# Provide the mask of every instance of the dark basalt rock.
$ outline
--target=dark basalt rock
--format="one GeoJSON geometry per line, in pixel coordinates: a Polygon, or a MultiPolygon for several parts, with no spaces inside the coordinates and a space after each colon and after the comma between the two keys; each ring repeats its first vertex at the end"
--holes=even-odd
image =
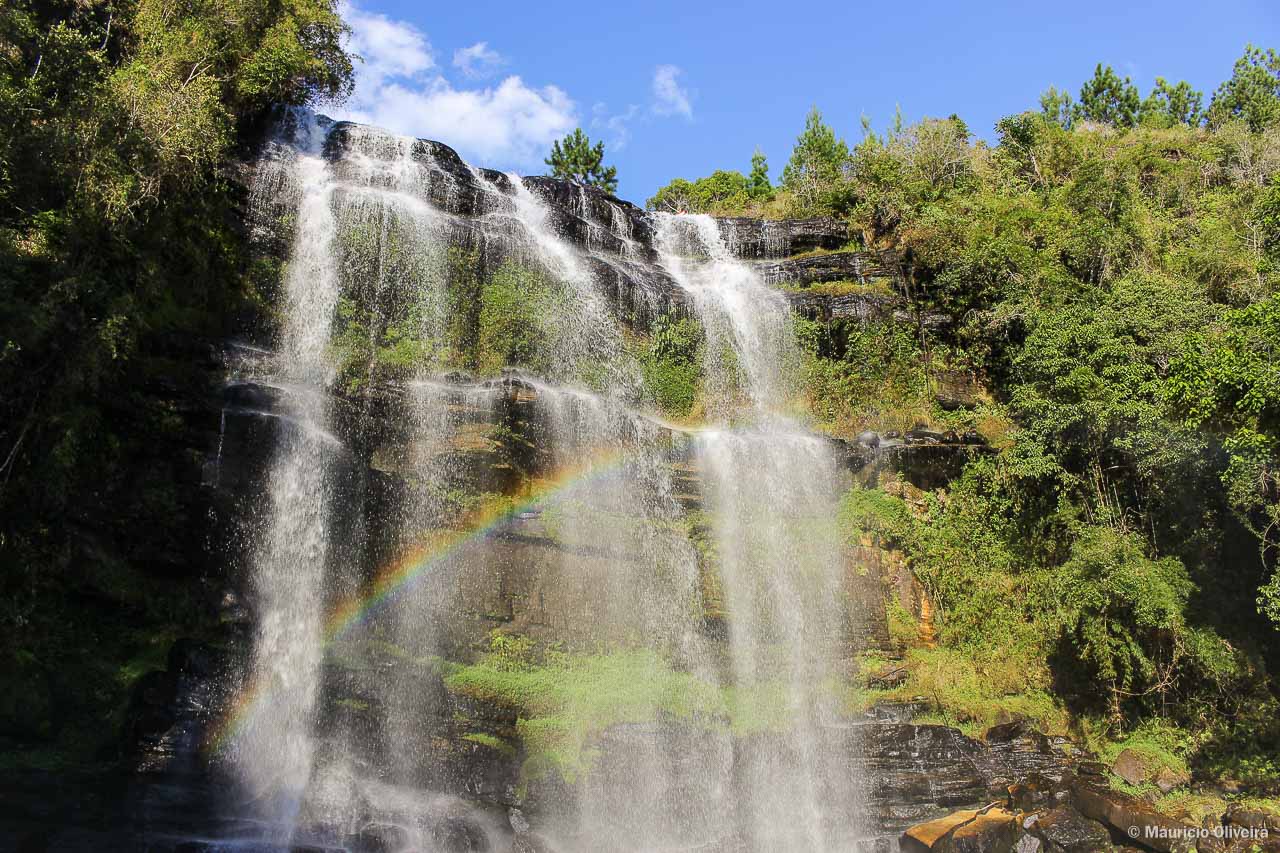
{"type": "Polygon", "coordinates": [[[1141,846],[1164,853],[1177,853],[1195,848],[1188,834],[1190,827],[1157,811],[1146,802],[1106,787],[1089,779],[1081,778],[1072,787],[1072,801],[1076,809],[1084,816],[1107,826],[1116,836],[1136,839],[1141,846]]]}
{"type": "Polygon", "coordinates": [[[1096,853],[1112,850],[1111,834],[1104,825],[1082,815],[1074,809],[1066,806],[1059,806],[1028,820],[1030,833],[1044,843],[1044,849],[1050,853],[1096,853]]]}
{"type": "Polygon", "coordinates": [[[816,249],[837,250],[849,241],[848,227],[843,223],[831,218],[821,218],[782,220],[766,220],[742,217],[721,217],[717,222],[730,252],[736,257],[746,259],[782,258],[816,249]]]}
{"type": "Polygon", "coordinates": [[[755,266],[757,272],[767,284],[790,284],[801,286],[817,283],[845,281],[869,284],[875,280],[896,279],[897,274],[892,262],[887,258],[868,252],[846,251],[820,254],[782,260],[758,262],[755,266]]]}
{"type": "Polygon", "coordinates": [[[783,291],[794,312],[809,319],[827,322],[837,319],[851,319],[864,323],[894,319],[903,309],[905,302],[899,297],[881,294],[854,294],[834,295],[802,291],[783,291]]]}

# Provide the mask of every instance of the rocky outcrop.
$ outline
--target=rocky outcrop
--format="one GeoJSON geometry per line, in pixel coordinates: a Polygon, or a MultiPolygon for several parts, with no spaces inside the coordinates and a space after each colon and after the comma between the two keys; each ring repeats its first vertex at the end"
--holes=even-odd
{"type": "Polygon", "coordinates": [[[848,227],[834,218],[819,218],[784,220],[768,220],[740,217],[722,217],[717,220],[729,250],[737,257],[745,259],[783,258],[816,249],[834,250],[843,247],[849,240],[848,227]]]}
{"type": "MultiPolygon", "coordinates": [[[[1054,749],[1060,758],[1022,776],[1005,788],[1006,796],[986,808],[998,818],[984,825],[980,819],[984,809],[973,806],[923,820],[905,830],[900,841],[902,851],[958,851],[967,837],[982,837],[984,846],[972,849],[1026,853],[1093,853],[1097,851],[1138,850],[1174,853],[1196,850],[1223,853],[1280,849],[1276,836],[1280,818],[1232,805],[1220,818],[1194,826],[1158,811],[1147,801],[1108,787],[1101,764],[1054,749]]],[[[1023,729],[1017,737],[1042,744],[1047,740],[1023,729]]],[[[971,745],[965,745],[974,757],[975,770],[983,758],[971,745]]],[[[989,783],[999,781],[988,773],[977,773],[989,783]]],[[[1019,762],[1005,762],[1004,770],[1016,770],[1019,762]]]]}
{"type": "Polygon", "coordinates": [[[867,285],[877,281],[894,281],[897,277],[897,272],[890,258],[868,252],[842,251],[816,254],[780,260],[762,261],[755,264],[756,271],[768,285],[787,284],[801,287],[809,284],[842,281],[867,285]]]}
{"type": "Polygon", "coordinates": [[[902,853],[993,853],[1011,853],[1018,829],[1015,815],[993,804],[981,809],[957,811],[941,818],[911,827],[901,836],[900,847],[902,853]]]}
{"type": "MultiPolygon", "coordinates": [[[[1104,825],[1088,818],[1069,806],[1062,805],[1044,812],[1030,815],[1022,823],[1032,839],[1040,841],[1046,853],[1093,853],[1112,850],[1111,835],[1104,825]]],[[[1035,847],[1030,842],[1023,847],[1035,847]]]]}
{"type": "Polygon", "coordinates": [[[1119,837],[1131,838],[1143,847],[1163,853],[1180,853],[1194,848],[1195,844],[1188,825],[1162,814],[1143,801],[1110,789],[1098,780],[1080,779],[1072,788],[1072,803],[1081,815],[1105,825],[1119,837]]]}

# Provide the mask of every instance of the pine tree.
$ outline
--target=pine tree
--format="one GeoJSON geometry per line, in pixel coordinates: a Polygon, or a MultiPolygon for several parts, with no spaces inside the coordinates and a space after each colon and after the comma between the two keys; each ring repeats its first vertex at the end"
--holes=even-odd
{"type": "Polygon", "coordinates": [[[1075,107],[1073,116],[1076,121],[1084,120],[1107,124],[1122,128],[1132,127],[1136,124],[1140,103],[1139,93],[1128,76],[1121,80],[1110,65],[1104,66],[1098,62],[1093,77],[1082,86],[1078,103],[1075,107]]]}
{"type": "Polygon", "coordinates": [[[562,140],[554,142],[551,154],[544,162],[553,169],[553,176],[600,188],[609,193],[617,192],[617,167],[603,165],[604,142],[593,144],[580,127],[562,140]]]}
{"type": "Polygon", "coordinates": [[[1280,122],[1280,55],[1273,49],[1263,50],[1250,44],[1246,46],[1244,55],[1236,61],[1231,79],[1221,84],[1214,94],[1207,115],[1209,126],[1216,127],[1232,119],[1243,119],[1254,133],[1280,122]]]}
{"type": "Polygon", "coordinates": [[[815,105],[809,112],[804,130],[798,138],[790,159],[783,172],[783,186],[795,195],[802,207],[809,208],[816,206],[820,196],[834,188],[841,176],[842,169],[849,159],[849,150],[844,140],[837,138],[833,129],[824,123],[821,113],[815,105]]]}
{"type": "Polygon", "coordinates": [[[1068,129],[1072,126],[1073,104],[1073,98],[1069,92],[1057,90],[1055,86],[1051,86],[1040,96],[1041,113],[1050,121],[1068,129]]]}
{"type": "Polygon", "coordinates": [[[1203,93],[1193,89],[1185,80],[1171,86],[1164,77],[1156,77],[1156,84],[1151,93],[1142,103],[1139,112],[1139,122],[1143,124],[1169,127],[1178,124],[1193,126],[1200,124],[1204,115],[1201,108],[1203,93]]]}
{"type": "Polygon", "coordinates": [[[749,197],[753,199],[766,199],[772,195],[773,189],[768,174],[768,167],[766,157],[758,147],[751,158],[751,169],[747,181],[747,192],[749,197]]]}

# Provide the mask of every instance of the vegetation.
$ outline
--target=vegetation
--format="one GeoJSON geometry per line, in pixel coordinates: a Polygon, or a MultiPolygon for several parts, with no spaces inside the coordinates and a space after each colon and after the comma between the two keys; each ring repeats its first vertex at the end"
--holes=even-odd
{"type": "Polygon", "coordinates": [[[675,417],[685,417],[690,415],[698,401],[702,371],[701,351],[703,344],[702,330],[693,319],[664,315],[655,323],[648,346],[641,357],[641,366],[645,383],[660,410],[675,417]]]}
{"type": "Polygon", "coordinates": [[[609,193],[617,192],[617,167],[603,165],[604,144],[601,140],[593,145],[581,128],[577,128],[562,140],[554,141],[550,155],[544,162],[552,168],[553,176],[600,188],[609,193]]]}
{"type": "Polygon", "coordinates": [[[43,740],[57,754],[83,758],[116,741],[135,665],[121,661],[162,659],[167,636],[199,634],[212,619],[192,580],[200,571],[200,518],[193,515],[184,484],[199,479],[199,461],[186,454],[185,395],[203,394],[202,343],[224,338],[258,313],[274,275],[268,264],[251,263],[236,215],[244,200],[225,172],[235,150],[273,106],[341,96],[351,87],[352,63],[340,46],[345,29],[332,0],[245,0],[216,4],[145,0],[127,3],[15,0],[0,7],[0,107],[7,116],[0,133],[0,441],[0,662],[13,703],[0,707],[0,735],[43,740]]]}
{"type": "Polygon", "coordinates": [[[791,711],[785,684],[766,682],[723,689],[674,668],[651,649],[624,649],[584,653],[571,653],[535,644],[530,637],[492,631],[489,650],[475,665],[448,664],[444,682],[450,691],[518,710],[517,732],[526,753],[521,775],[524,784],[554,773],[572,783],[594,763],[600,734],[617,723],[677,719],[714,731],[742,734],[785,727],[791,711]]]}
{"type": "Polygon", "coordinates": [[[712,175],[692,181],[677,177],[645,202],[648,209],[670,213],[700,213],[729,215],[746,213],[761,214],[774,198],[775,193],[769,179],[767,161],[764,154],[758,150],[752,156],[750,173],[745,176],[739,171],[716,170],[712,175]]]}

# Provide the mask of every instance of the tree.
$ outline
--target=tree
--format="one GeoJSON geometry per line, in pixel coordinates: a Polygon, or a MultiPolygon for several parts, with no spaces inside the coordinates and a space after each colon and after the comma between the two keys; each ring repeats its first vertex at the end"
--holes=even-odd
{"type": "Polygon", "coordinates": [[[1233,119],[1243,119],[1252,131],[1259,131],[1280,120],[1280,57],[1274,49],[1263,50],[1250,44],[1246,46],[1244,55],[1236,61],[1231,79],[1221,84],[1214,95],[1208,111],[1208,123],[1215,127],[1233,119]]]}
{"type": "Polygon", "coordinates": [[[603,165],[604,143],[599,141],[593,145],[580,126],[562,140],[554,142],[551,154],[544,162],[552,168],[554,176],[602,189],[610,193],[617,192],[617,167],[603,165]]]}
{"type": "Polygon", "coordinates": [[[1126,128],[1135,125],[1140,105],[1140,98],[1137,90],[1128,77],[1121,80],[1109,64],[1104,67],[1100,62],[1096,67],[1094,76],[1082,86],[1078,103],[1074,109],[1073,116],[1076,121],[1085,120],[1126,128]]]}
{"type": "Polygon", "coordinates": [[[802,209],[811,209],[817,206],[822,195],[834,189],[850,156],[847,144],[837,137],[833,129],[825,124],[819,109],[815,105],[808,114],[804,130],[798,137],[790,159],[783,172],[783,187],[794,194],[802,209]]]}
{"type": "Polygon", "coordinates": [[[747,193],[753,199],[766,199],[772,196],[773,188],[769,179],[767,161],[764,153],[757,148],[751,159],[751,169],[747,179],[747,193]]]}
{"type": "Polygon", "coordinates": [[[1058,90],[1051,85],[1040,97],[1040,102],[1042,114],[1051,121],[1065,128],[1071,128],[1074,105],[1072,95],[1068,92],[1058,90]]]}
{"type": "Polygon", "coordinates": [[[1148,98],[1143,101],[1139,110],[1139,120],[1141,124],[1169,127],[1178,124],[1193,126],[1199,125],[1205,116],[1201,107],[1203,93],[1190,87],[1186,81],[1181,81],[1172,87],[1163,77],[1157,77],[1155,86],[1148,98]]]}
{"type": "Polygon", "coordinates": [[[750,201],[748,179],[738,171],[717,170],[710,175],[692,182],[681,178],[675,179],[661,189],[645,203],[649,209],[677,213],[706,213],[729,214],[742,212],[750,201]]]}

